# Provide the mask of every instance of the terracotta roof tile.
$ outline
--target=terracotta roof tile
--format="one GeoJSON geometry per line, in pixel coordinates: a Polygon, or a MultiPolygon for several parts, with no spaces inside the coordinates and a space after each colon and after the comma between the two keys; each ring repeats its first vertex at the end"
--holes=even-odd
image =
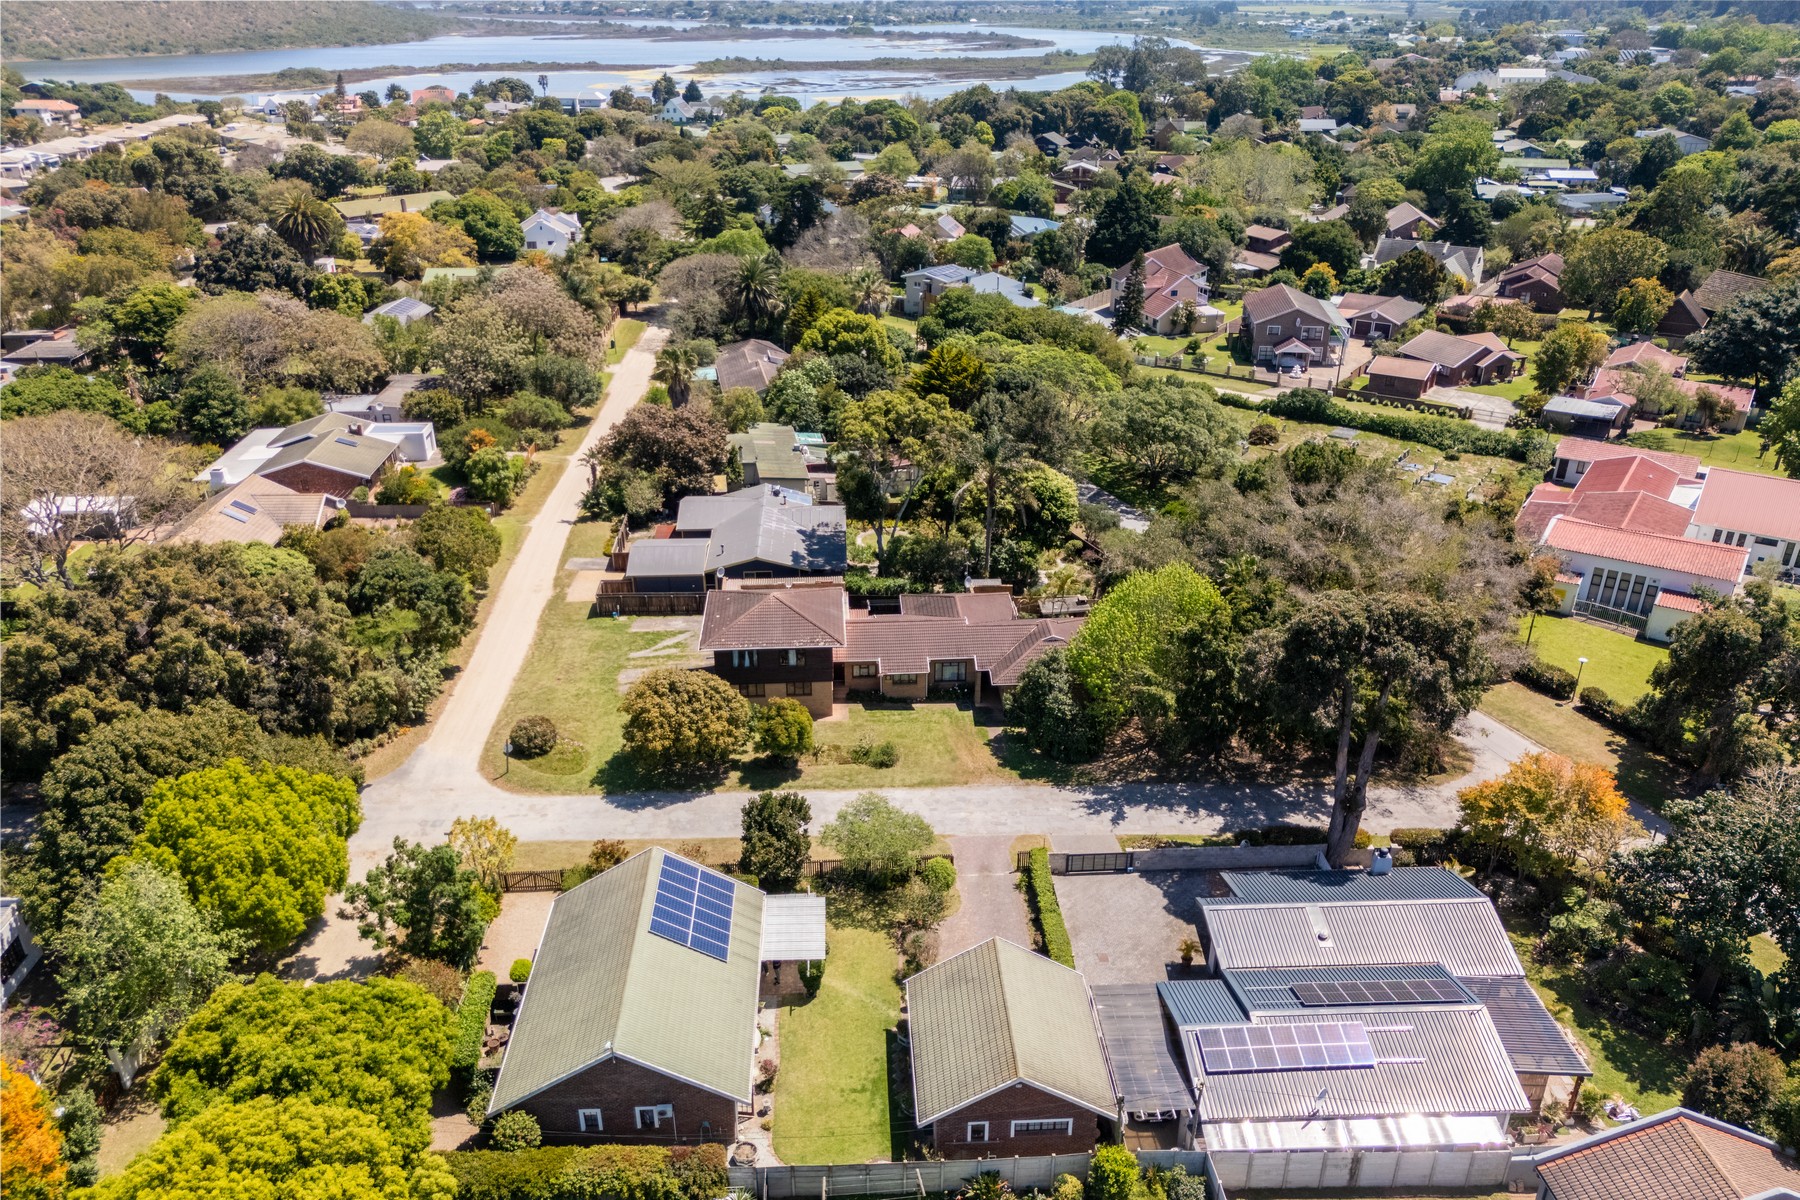
{"type": "Polygon", "coordinates": [[[1605,492],[1643,491],[1667,500],[1679,481],[1679,475],[1668,466],[1640,454],[1595,463],[1582,477],[1575,489],[1577,495],[1605,492]]]}
{"type": "Polygon", "coordinates": [[[1741,549],[1674,536],[1605,527],[1564,515],[1550,522],[1542,537],[1542,544],[1552,549],[1607,558],[1665,570],[1678,571],[1728,584],[1734,587],[1742,575],[1747,553],[1741,549]]]}
{"type": "Polygon", "coordinates": [[[1596,463],[1610,459],[1640,455],[1666,466],[1687,478],[1696,477],[1700,468],[1700,460],[1694,456],[1650,450],[1615,442],[1605,442],[1579,437],[1565,437],[1558,442],[1554,452],[1554,458],[1578,462],[1596,463]]]}
{"type": "Polygon", "coordinates": [[[707,593],[699,646],[704,651],[727,649],[780,649],[810,647],[841,647],[845,642],[845,594],[842,588],[813,586],[763,590],[720,590],[707,593]]]}
{"type": "Polygon", "coordinates": [[[1696,511],[1696,521],[1700,524],[1800,542],[1800,481],[1715,467],[1709,472],[1702,489],[1696,511]]]}
{"type": "Polygon", "coordinates": [[[1800,1189],[1800,1165],[1762,1140],[1694,1117],[1682,1110],[1671,1110],[1639,1125],[1629,1126],[1539,1160],[1537,1173],[1548,1186],[1551,1200],[1633,1200],[1679,1196],[1681,1200],[1741,1200],[1780,1188],[1800,1189]]]}

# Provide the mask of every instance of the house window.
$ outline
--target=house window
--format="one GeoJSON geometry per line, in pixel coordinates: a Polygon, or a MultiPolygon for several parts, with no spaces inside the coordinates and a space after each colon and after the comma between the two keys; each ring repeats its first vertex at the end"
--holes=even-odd
{"type": "Polygon", "coordinates": [[[740,691],[743,696],[754,699],[763,698],[766,693],[766,685],[761,683],[750,683],[740,685],[740,691]]]}
{"type": "Polygon", "coordinates": [[[580,1133],[599,1133],[603,1131],[602,1110],[598,1109],[579,1109],[578,1114],[578,1127],[580,1133]]]}
{"type": "Polygon", "coordinates": [[[789,649],[781,652],[783,665],[792,667],[806,665],[806,651],[798,649],[789,649]]]}
{"type": "Polygon", "coordinates": [[[940,683],[959,683],[966,682],[967,676],[966,672],[967,664],[964,660],[933,663],[933,680],[940,683]]]}
{"type": "Polygon", "coordinates": [[[1281,335],[1282,329],[1281,325],[1270,325],[1265,327],[1265,335],[1269,337],[1277,337],[1281,335]]]}
{"type": "Polygon", "coordinates": [[[852,667],[852,676],[856,678],[868,678],[877,676],[880,670],[877,663],[855,663],[852,667]]]}
{"type": "Polygon", "coordinates": [[[732,650],[731,655],[731,665],[735,668],[755,668],[758,664],[759,650],[732,650]]]}
{"type": "Polygon", "coordinates": [[[1719,543],[1724,535],[1724,531],[1721,529],[1715,529],[1712,539],[1713,543],[1719,543]]]}
{"type": "Polygon", "coordinates": [[[673,1105],[663,1104],[650,1106],[640,1106],[635,1109],[636,1126],[637,1130],[661,1130],[666,1126],[673,1127],[673,1105]]]}
{"type": "Polygon", "coordinates": [[[889,683],[895,685],[915,685],[918,681],[918,675],[915,673],[904,673],[902,674],[892,674],[887,677],[889,683]]]}
{"type": "Polygon", "coordinates": [[[1015,1120],[1011,1122],[1010,1133],[1012,1137],[1052,1134],[1070,1135],[1073,1131],[1073,1122],[1070,1117],[1060,1119],[1043,1119],[1015,1120]]]}
{"type": "Polygon", "coordinates": [[[1794,543],[1788,543],[1785,548],[1782,559],[1782,565],[1785,567],[1791,565],[1796,547],[1794,543]]]}
{"type": "Polygon", "coordinates": [[[813,683],[809,681],[791,681],[786,684],[786,694],[791,697],[810,697],[813,692],[813,683]]]}
{"type": "Polygon", "coordinates": [[[773,572],[768,570],[746,570],[743,574],[743,578],[748,579],[768,579],[773,578],[773,572]]]}
{"type": "Polygon", "coordinates": [[[992,1140],[990,1134],[990,1123],[986,1121],[968,1122],[967,1131],[967,1141],[971,1143],[986,1143],[992,1140]]]}
{"type": "Polygon", "coordinates": [[[1323,327],[1299,326],[1299,336],[1304,340],[1315,341],[1323,339],[1324,332],[1323,327]]]}
{"type": "Polygon", "coordinates": [[[527,249],[534,249],[538,248],[535,240],[527,240],[527,249]]]}

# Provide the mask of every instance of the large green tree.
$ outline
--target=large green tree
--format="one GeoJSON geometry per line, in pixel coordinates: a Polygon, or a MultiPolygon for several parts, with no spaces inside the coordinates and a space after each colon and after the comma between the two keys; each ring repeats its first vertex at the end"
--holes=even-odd
{"type": "Polygon", "coordinates": [[[749,736],[750,703],[733,687],[715,674],[676,669],[650,671],[631,685],[619,706],[624,719],[623,752],[649,775],[673,778],[701,775],[723,769],[744,746],[749,736]]]}
{"type": "Polygon", "coordinates": [[[231,978],[229,962],[240,943],[192,905],[179,878],[148,862],[125,860],[98,888],[77,898],[50,944],[56,955],[61,1022],[78,1047],[109,1062],[124,1089],[129,1089],[144,1058],[182,1025],[218,986],[231,978]]]}
{"type": "Polygon", "coordinates": [[[1100,400],[1098,415],[1090,430],[1096,453],[1119,464],[1140,484],[1152,490],[1191,479],[1235,452],[1238,424],[1216,400],[1216,393],[1207,385],[1189,385],[1159,380],[1134,385],[1100,400]]]}
{"type": "Polygon", "coordinates": [[[1102,597],[1069,646],[1067,656],[1070,673],[1080,686],[1095,725],[1104,732],[1115,730],[1135,713],[1140,690],[1168,688],[1177,680],[1182,636],[1187,630],[1225,608],[1215,585],[1184,563],[1172,563],[1153,571],[1130,574],[1102,597]]]}
{"type": "Polygon", "coordinates": [[[837,451],[846,507],[852,517],[870,522],[877,536],[877,558],[885,561],[889,538],[895,533],[924,477],[923,465],[947,459],[959,435],[972,426],[969,417],[952,409],[947,398],[939,394],[921,395],[914,391],[877,391],[847,409],[841,418],[837,451]]]}
{"type": "Polygon", "coordinates": [[[845,870],[887,881],[909,875],[916,869],[918,857],[932,845],[936,835],[924,818],[901,809],[878,793],[864,792],[844,806],[836,817],[821,829],[821,843],[839,854],[845,870]]]}
{"type": "MultiPolygon", "coordinates": [[[[1800,371],[1800,275],[1777,285],[1744,295],[1713,315],[1706,327],[1683,343],[1694,369],[1754,380],[1759,385],[1781,385],[1800,371]]],[[[1794,185],[1800,193],[1800,174],[1794,185]]]]}
{"type": "Polygon", "coordinates": [[[738,870],[757,876],[759,884],[765,891],[781,892],[796,889],[806,867],[810,854],[810,839],[807,828],[811,820],[810,805],[802,794],[792,791],[764,791],[746,803],[742,811],[742,849],[738,870]]]}
{"type": "Polygon", "coordinates": [[[432,959],[465,970],[475,964],[487,926],[498,913],[497,899],[483,888],[478,872],[464,865],[460,853],[448,843],[429,847],[397,837],[386,860],[370,870],[363,881],[350,884],[344,891],[345,915],[357,920],[361,936],[395,957],[432,959]]]}
{"type": "Polygon", "coordinates": [[[1498,164],[1499,151],[1492,139],[1492,127],[1486,118],[1476,113],[1444,112],[1435,119],[1412,164],[1408,178],[1410,185],[1439,200],[1453,193],[1470,190],[1477,177],[1491,174],[1498,164]]]}
{"type": "Polygon", "coordinates": [[[1586,381],[1605,359],[1609,342],[1602,330],[1577,320],[1560,323],[1544,337],[1532,366],[1533,378],[1540,391],[1554,395],[1586,381]]]}
{"type": "Polygon", "coordinates": [[[1565,298],[1596,312],[1610,312],[1624,289],[1634,280],[1655,278],[1667,260],[1667,248],[1661,241],[1644,233],[1615,226],[1594,231],[1581,239],[1565,256],[1565,269],[1560,281],[1565,298]]]}

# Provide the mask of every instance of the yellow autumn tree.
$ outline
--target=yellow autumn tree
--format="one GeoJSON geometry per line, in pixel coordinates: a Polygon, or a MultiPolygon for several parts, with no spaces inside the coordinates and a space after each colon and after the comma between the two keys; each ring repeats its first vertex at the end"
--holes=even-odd
{"type": "Polygon", "coordinates": [[[1461,825],[1474,842],[1488,847],[1494,856],[1507,856],[1525,872],[1539,875],[1563,872],[1597,873],[1626,841],[1643,836],[1644,829],[1632,815],[1611,771],[1598,764],[1574,762],[1554,753],[1529,754],[1513,763],[1504,776],[1460,790],[1461,825]]]}
{"type": "Polygon", "coordinates": [[[45,1097],[36,1082],[12,1064],[0,1059],[0,1191],[10,1200],[53,1200],[62,1196],[66,1166],[61,1157],[62,1135],[52,1120],[45,1097]]]}
{"type": "Polygon", "coordinates": [[[380,232],[370,248],[370,258],[392,275],[404,278],[417,278],[429,267],[466,267],[475,265],[475,242],[460,229],[440,224],[419,213],[398,212],[383,215],[377,220],[380,232]]]}

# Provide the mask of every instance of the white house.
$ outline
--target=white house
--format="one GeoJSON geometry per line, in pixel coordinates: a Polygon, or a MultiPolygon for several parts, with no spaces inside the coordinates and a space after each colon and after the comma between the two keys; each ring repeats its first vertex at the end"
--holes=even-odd
{"type": "Polygon", "coordinates": [[[18,116],[36,118],[47,127],[72,127],[80,123],[80,111],[77,105],[66,100],[31,97],[26,97],[13,105],[13,112],[18,116]]]}
{"type": "Polygon", "coordinates": [[[1539,543],[1556,554],[1566,566],[1558,586],[1558,612],[1593,616],[1641,627],[1649,638],[1667,642],[1674,627],[1702,608],[1694,590],[1701,587],[1728,596],[1736,592],[1748,561],[1747,550],[1688,538],[1606,526],[1561,515],[1552,518],[1539,543]]]}
{"type": "Polygon", "coordinates": [[[542,250],[559,257],[567,253],[569,247],[580,241],[582,233],[579,219],[573,215],[556,210],[540,208],[521,222],[526,241],[526,250],[542,250]]]}
{"type": "Polygon", "coordinates": [[[1709,543],[1738,548],[1746,553],[1751,564],[1773,560],[1786,570],[1800,566],[1800,480],[1713,467],[1706,473],[1687,536],[1709,543]]]}
{"type": "Polygon", "coordinates": [[[916,317],[925,312],[936,297],[953,288],[967,285],[978,273],[971,269],[954,264],[941,264],[906,273],[902,278],[905,288],[903,308],[906,315],[916,317]]]}
{"type": "Polygon", "coordinates": [[[713,107],[704,103],[689,102],[679,97],[673,97],[664,103],[660,114],[663,120],[679,125],[685,125],[692,122],[705,120],[713,114],[713,107]]]}

